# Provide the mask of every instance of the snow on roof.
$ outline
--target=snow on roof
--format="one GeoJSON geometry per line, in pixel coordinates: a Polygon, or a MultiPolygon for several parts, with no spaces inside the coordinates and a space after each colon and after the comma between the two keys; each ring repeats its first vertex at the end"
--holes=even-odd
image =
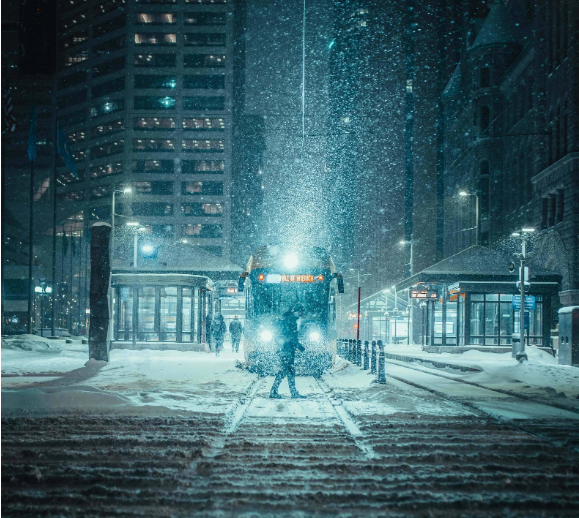
{"type": "MultiPolygon", "coordinates": [[[[467,282],[477,280],[482,280],[490,282],[507,281],[516,281],[517,273],[510,273],[507,267],[510,259],[502,253],[483,246],[475,245],[433,265],[396,284],[396,289],[400,291],[419,282],[437,282],[443,279],[456,281],[467,282]]],[[[543,279],[547,282],[557,282],[561,275],[535,265],[530,266],[531,281],[535,283],[537,278],[543,279]]]]}
{"type": "Polygon", "coordinates": [[[486,19],[473,44],[469,50],[482,47],[493,46],[501,46],[510,43],[517,42],[512,31],[512,25],[507,15],[503,0],[495,0],[486,19]]]}
{"type": "MultiPolygon", "coordinates": [[[[446,273],[469,275],[512,276],[507,267],[509,260],[506,256],[501,253],[486,247],[475,245],[435,264],[423,270],[424,273],[435,274],[448,274],[446,273]]],[[[557,275],[553,272],[533,265],[531,268],[531,275],[557,275]]]]}
{"type": "Polygon", "coordinates": [[[224,258],[212,254],[197,246],[193,246],[182,243],[175,243],[171,245],[160,246],[156,263],[147,268],[148,263],[144,262],[139,266],[139,270],[154,270],[159,271],[159,265],[163,265],[163,269],[189,271],[187,272],[200,271],[207,272],[211,271],[234,272],[242,273],[242,268],[224,258]]]}

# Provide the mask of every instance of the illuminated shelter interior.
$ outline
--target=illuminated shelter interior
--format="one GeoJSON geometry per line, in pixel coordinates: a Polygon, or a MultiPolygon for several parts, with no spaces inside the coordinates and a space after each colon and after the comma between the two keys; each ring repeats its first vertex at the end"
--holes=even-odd
{"type": "MultiPolygon", "coordinates": [[[[513,333],[520,333],[520,312],[514,309],[513,297],[520,293],[515,283],[518,279],[518,267],[513,274],[508,269],[509,257],[485,247],[474,246],[429,267],[396,285],[398,291],[409,289],[437,293],[436,298],[414,299],[414,343],[421,343],[426,346],[512,346],[513,333]]],[[[558,303],[558,292],[561,279],[560,275],[533,265],[530,269],[530,289],[527,295],[534,297],[535,305],[529,312],[529,344],[549,347],[554,305],[558,303]]]]}
{"type": "Polygon", "coordinates": [[[189,350],[199,348],[206,338],[206,316],[220,310],[219,285],[229,282],[235,283],[241,269],[225,259],[210,254],[198,247],[180,243],[169,245],[160,245],[146,258],[139,253],[137,267],[128,261],[129,253],[124,256],[127,262],[121,260],[121,266],[112,270],[113,308],[113,348],[165,348],[189,350]]]}

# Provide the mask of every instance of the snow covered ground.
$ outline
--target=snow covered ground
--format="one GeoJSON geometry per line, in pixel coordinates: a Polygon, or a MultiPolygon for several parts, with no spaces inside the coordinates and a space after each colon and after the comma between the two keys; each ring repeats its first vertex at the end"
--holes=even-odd
{"type": "MultiPolygon", "coordinates": [[[[473,350],[460,354],[443,353],[437,354],[424,352],[419,345],[397,345],[384,348],[387,353],[435,362],[439,362],[475,368],[481,372],[462,372],[451,368],[443,369],[448,375],[496,389],[517,393],[536,399],[556,402],[579,410],[579,368],[570,366],[558,365],[558,360],[546,352],[534,347],[526,348],[528,361],[520,363],[508,353],[500,354],[484,352],[473,350]]],[[[408,365],[433,369],[432,364],[428,363],[413,362],[408,365]]]]}
{"type": "MultiPolygon", "coordinates": [[[[225,414],[233,410],[258,377],[236,367],[236,361],[243,361],[243,353],[233,354],[228,341],[220,357],[202,352],[167,350],[112,350],[110,363],[88,361],[88,346],[76,338],[72,344],[31,335],[3,338],[1,359],[2,381],[2,416],[109,413],[135,415],[188,415],[192,413],[225,414]]],[[[572,410],[579,410],[579,369],[557,365],[556,360],[546,353],[534,348],[528,348],[529,361],[520,364],[509,355],[470,351],[460,355],[424,353],[419,347],[397,346],[387,348],[387,352],[398,355],[477,368],[477,372],[465,372],[449,368],[439,369],[428,363],[388,360],[386,371],[424,384],[429,387],[467,398],[489,401],[500,409],[506,400],[498,393],[482,396],[479,388],[461,383],[459,387],[454,380],[471,382],[486,387],[523,395],[534,400],[572,410]]],[[[375,414],[390,415],[399,412],[412,412],[428,415],[465,415],[465,406],[425,395],[424,391],[410,387],[390,376],[387,387],[373,384],[374,375],[338,358],[335,367],[323,377],[332,395],[342,401],[345,409],[355,416],[375,414]]],[[[260,387],[260,396],[249,411],[276,416],[321,415],[326,411],[327,401],[307,402],[298,408],[289,401],[272,404],[266,400],[272,378],[267,378],[260,387]]],[[[297,379],[298,390],[319,400],[319,388],[303,377],[297,379]]],[[[287,398],[287,384],[284,380],[281,391],[287,398]]],[[[511,406],[507,414],[514,415],[511,406]]]]}
{"type": "Polygon", "coordinates": [[[111,350],[111,362],[88,362],[88,346],[75,339],[74,344],[66,344],[64,340],[50,340],[30,335],[3,339],[1,363],[2,377],[2,416],[23,415],[45,415],[76,412],[90,413],[107,412],[147,415],[158,415],[198,413],[226,413],[257,377],[234,366],[237,360],[243,360],[242,353],[232,354],[229,343],[225,343],[225,351],[218,356],[201,352],[142,350],[111,350]]]}

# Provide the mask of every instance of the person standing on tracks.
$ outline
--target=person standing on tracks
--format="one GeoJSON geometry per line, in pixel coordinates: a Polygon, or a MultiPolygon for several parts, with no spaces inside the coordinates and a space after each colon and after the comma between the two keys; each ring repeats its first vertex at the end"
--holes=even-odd
{"type": "Polygon", "coordinates": [[[238,351],[243,329],[240,321],[237,316],[234,316],[234,320],[230,321],[229,330],[231,336],[232,346],[232,352],[238,353],[238,351]]]}
{"type": "Polygon", "coordinates": [[[223,315],[220,313],[216,313],[213,317],[211,325],[211,333],[213,338],[215,342],[215,346],[216,356],[218,356],[222,348],[225,337],[226,330],[226,326],[223,315]]]}
{"type": "Polygon", "coordinates": [[[306,396],[300,395],[297,391],[295,383],[295,355],[296,349],[303,352],[305,350],[298,340],[298,319],[304,315],[306,309],[300,302],[282,315],[279,335],[277,339],[280,364],[280,369],[276,376],[270,392],[270,398],[279,399],[283,398],[278,394],[278,389],[283,379],[287,377],[291,395],[292,398],[306,398],[306,396]]]}

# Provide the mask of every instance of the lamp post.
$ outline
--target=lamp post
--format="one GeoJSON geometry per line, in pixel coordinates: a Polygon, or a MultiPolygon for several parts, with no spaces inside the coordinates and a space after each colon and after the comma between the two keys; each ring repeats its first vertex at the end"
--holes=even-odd
{"type": "Polygon", "coordinates": [[[525,319],[525,280],[529,277],[525,274],[528,269],[525,265],[528,256],[526,252],[526,237],[528,233],[534,232],[535,229],[531,228],[522,228],[520,232],[515,232],[511,235],[517,237],[521,237],[522,245],[521,253],[517,255],[520,260],[519,282],[520,296],[520,334],[520,344],[518,350],[513,339],[512,354],[520,362],[528,359],[525,349],[524,327],[525,319]]]}
{"type": "Polygon", "coordinates": [[[389,342],[389,324],[388,315],[389,317],[388,310],[388,294],[392,291],[390,290],[392,289],[388,288],[383,291],[386,293],[385,316],[386,316],[386,332],[385,343],[388,344],[389,342]]]}
{"type": "Polygon", "coordinates": [[[479,246],[479,219],[480,215],[479,204],[479,197],[477,193],[470,193],[464,190],[463,190],[459,192],[460,197],[475,196],[476,200],[476,208],[475,231],[475,244],[479,246]]]}
{"type": "Polygon", "coordinates": [[[146,231],[146,227],[141,226],[140,222],[133,221],[129,221],[126,225],[134,228],[133,241],[133,267],[137,269],[138,251],[138,233],[146,231]]]}
{"type": "Polygon", "coordinates": [[[132,193],[132,188],[128,187],[121,190],[113,190],[112,193],[111,218],[111,237],[110,242],[111,268],[113,264],[114,245],[115,227],[115,208],[116,196],[115,198],[116,193],[127,194],[132,193]]]}
{"type": "MultiPolygon", "coordinates": [[[[403,246],[410,246],[410,261],[408,267],[408,273],[407,277],[411,277],[413,274],[413,251],[415,243],[413,235],[409,241],[403,239],[399,242],[403,246]]],[[[412,300],[413,299],[409,299],[410,311],[408,323],[410,320],[414,321],[414,306],[412,300]]],[[[411,331],[410,326],[407,331],[408,337],[408,342],[410,345],[411,336],[413,339],[413,334],[411,331]]]]}
{"type": "Polygon", "coordinates": [[[393,311],[394,321],[394,344],[396,344],[397,340],[397,320],[399,309],[398,311],[397,302],[397,292],[396,285],[393,285],[392,288],[394,291],[394,307],[393,311]]]}
{"type": "Polygon", "coordinates": [[[357,335],[356,340],[359,340],[360,321],[361,299],[361,289],[360,278],[365,276],[369,276],[372,274],[360,274],[360,270],[355,270],[354,268],[350,268],[348,271],[357,272],[357,284],[358,288],[357,293],[358,297],[357,302],[357,325],[356,329],[357,331],[357,335]]]}
{"type": "Polygon", "coordinates": [[[35,286],[34,292],[39,294],[41,303],[40,312],[40,334],[43,338],[44,318],[44,304],[43,304],[45,296],[52,294],[52,287],[47,285],[46,280],[40,280],[40,286],[35,286]]]}

